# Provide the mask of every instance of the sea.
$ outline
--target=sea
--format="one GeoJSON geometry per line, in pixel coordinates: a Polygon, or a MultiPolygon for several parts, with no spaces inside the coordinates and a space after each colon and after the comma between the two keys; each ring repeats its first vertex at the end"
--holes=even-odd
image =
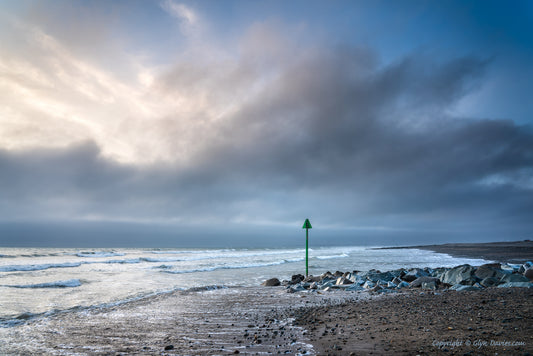
{"type": "MultiPolygon", "coordinates": [[[[296,248],[288,249],[146,249],[126,248],[104,249],[16,248],[0,248],[0,327],[12,327],[33,319],[67,311],[88,308],[106,308],[179,290],[189,290],[197,288],[217,288],[260,285],[264,280],[274,277],[288,279],[295,274],[305,274],[305,249],[296,248]]],[[[373,269],[385,271],[401,268],[430,267],[449,267],[463,264],[480,265],[488,261],[478,259],[458,258],[425,250],[413,249],[375,249],[379,247],[344,246],[340,247],[322,247],[309,249],[309,274],[319,275],[327,271],[365,271],[373,269]]]]}

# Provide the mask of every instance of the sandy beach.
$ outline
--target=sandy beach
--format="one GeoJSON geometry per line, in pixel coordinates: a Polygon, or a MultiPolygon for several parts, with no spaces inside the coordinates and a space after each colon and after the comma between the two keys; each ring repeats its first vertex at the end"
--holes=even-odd
{"type": "Polygon", "coordinates": [[[481,243],[454,243],[435,245],[425,245],[402,247],[388,247],[385,249],[400,249],[413,248],[434,251],[434,252],[443,253],[459,257],[465,257],[480,258],[505,263],[520,263],[526,261],[533,261],[533,241],[527,240],[522,241],[503,242],[481,243]]]}
{"type": "MultiPolygon", "coordinates": [[[[75,309],[45,317],[36,318],[17,326],[0,329],[0,354],[15,355],[39,354],[52,355],[94,355],[168,355],[287,354],[336,355],[429,355],[438,354],[461,355],[527,355],[533,352],[533,288],[488,288],[477,291],[403,289],[395,293],[351,292],[342,290],[287,293],[285,286],[268,287],[258,286],[179,291],[103,308],[75,309]]],[[[521,247],[525,254],[518,256],[513,251],[511,260],[529,260],[529,249],[521,247]]],[[[473,245],[469,243],[468,249],[473,257],[473,245]]],[[[481,244],[478,251],[486,249],[487,244],[481,244]]],[[[461,250],[462,246],[454,245],[456,250],[461,250]]]]}

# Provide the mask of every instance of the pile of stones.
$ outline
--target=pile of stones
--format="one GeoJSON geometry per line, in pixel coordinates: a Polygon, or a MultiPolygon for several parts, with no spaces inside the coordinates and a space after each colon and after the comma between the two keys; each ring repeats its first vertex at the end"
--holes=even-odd
{"type": "Polygon", "coordinates": [[[424,290],[443,290],[447,289],[461,291],[479,290],[492,287],[520,287],[533,288],[533,262],[527,262],[522,265],[513,265],[496,263],[486,264],[477,267],[466,264],[450,268],[427,268],[400,269],[384,272],[378,270],[345,272],[338,271],[334,273],[327,272],[318,277],[310,275],[306,277],[300,274],[294,275],[290,280],[279,281],[276,277],[263,282],[263,286],[285,286],[288,292],[309,291],[327,291],[340,289],[350,291],[394,292],[406,288],[420,288],[424,290]]]}

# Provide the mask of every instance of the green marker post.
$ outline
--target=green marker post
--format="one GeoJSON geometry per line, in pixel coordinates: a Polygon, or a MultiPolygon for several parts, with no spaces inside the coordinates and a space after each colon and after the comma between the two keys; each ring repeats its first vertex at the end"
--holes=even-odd
{"type": "Polygon", "coordinates": [[[306,276],[308,276],[308,230],[312,228],[311,224],[309,220],[310,219],[306,219],[304,223],[303,228],[306,229],[306,276]]]}

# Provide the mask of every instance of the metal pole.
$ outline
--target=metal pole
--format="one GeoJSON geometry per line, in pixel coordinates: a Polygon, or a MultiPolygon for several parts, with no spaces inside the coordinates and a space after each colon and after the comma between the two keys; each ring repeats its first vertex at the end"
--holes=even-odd
{"type": "Polygon", "coordinates": [[[306,228],[306,276],[308,276],[308,228],[306,228]]]}

